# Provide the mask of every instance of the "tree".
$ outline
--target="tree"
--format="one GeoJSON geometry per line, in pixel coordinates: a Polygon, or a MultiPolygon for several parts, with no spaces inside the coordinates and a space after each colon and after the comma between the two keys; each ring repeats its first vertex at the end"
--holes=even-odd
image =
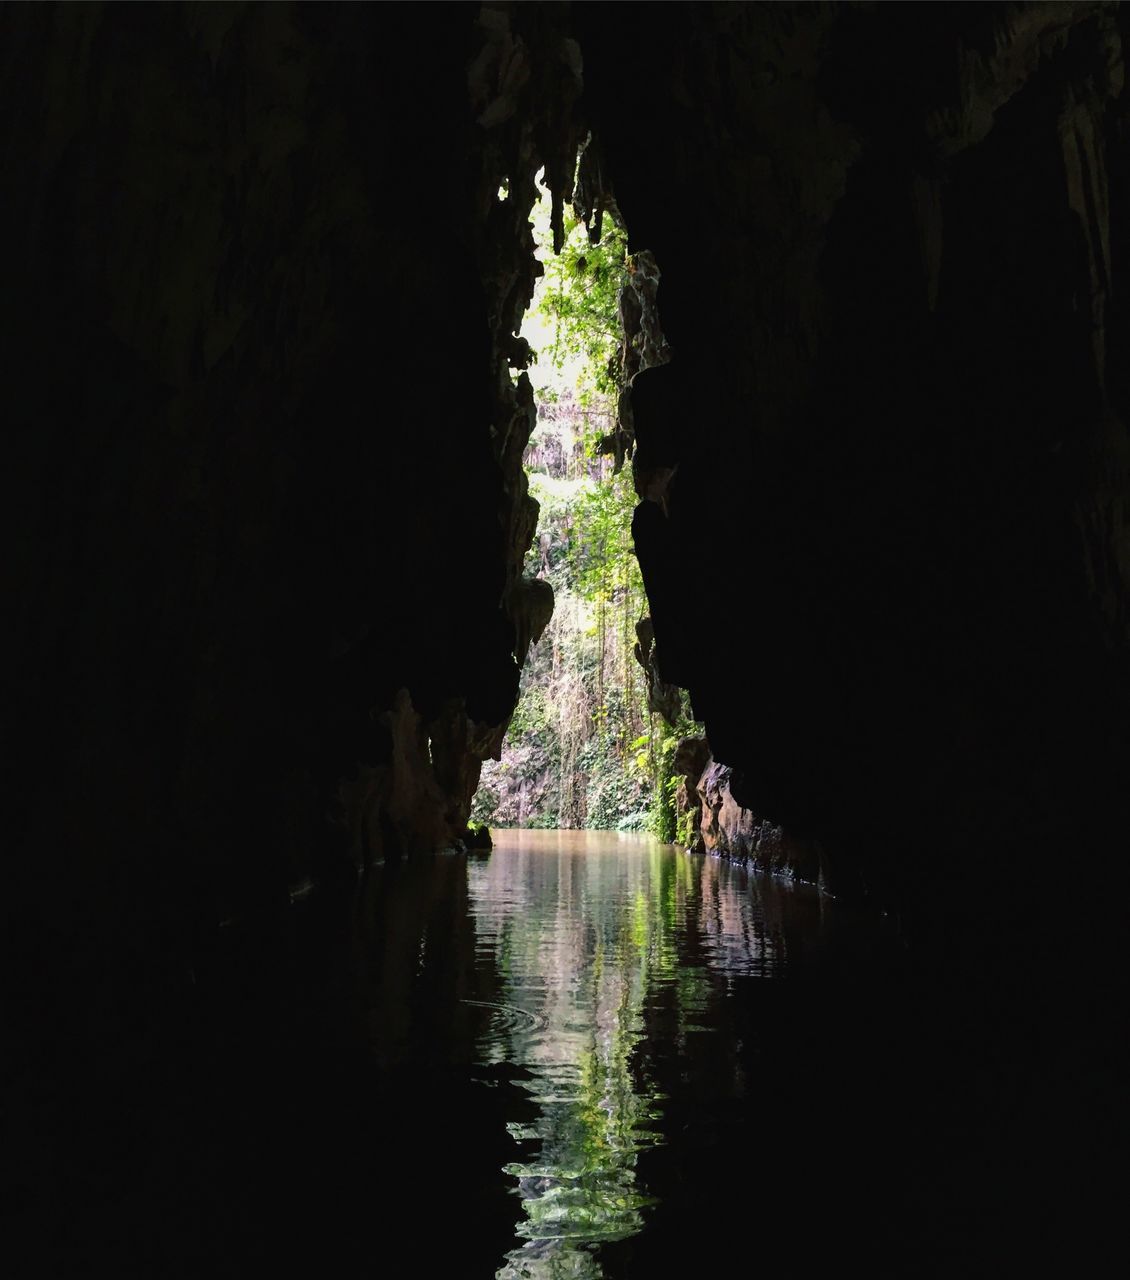
{"type": "MultiPolygon", "coordinates": [[[[548,196],[534,206],[533,227],[543,270],[521,333],[537,357],[530,374],[538,406],[538,422],[525,456],[531,492],[541,505],[538,535],[525,571],[551,581],[556,601],[554,616],[523,670],[519,708],[512,721],[500,762],[485,765],[473,817],[499,825],[649,828],[669,839],[667,774],[673,747],[657,749],[634,654],[636,620],[648,609],[630,533],[635,496],[628,471],[616,468],[605,447],[616,429],[623,338],[618,301],[630,267],[625,230],[606,216],[601,242],[592,244],[583,224],[567,208],[563,251],[553,255],[548,196]]],[[[655,729],[665,739],[671,730],[655,729]]]]}

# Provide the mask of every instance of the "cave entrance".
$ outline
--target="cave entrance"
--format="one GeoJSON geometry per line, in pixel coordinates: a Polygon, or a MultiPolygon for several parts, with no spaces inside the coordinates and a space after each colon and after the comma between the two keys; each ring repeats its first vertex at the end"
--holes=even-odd
{"type": "Polygon", "coordinates": [[[638,623],[647,615],[647,600],[630,536],[636,499],[630,465],[632,442],[625,389],[651,349],[653,363],[663,336],[641,324],[641,313],[653,308],[658,275],[650,254],[629,255],[627,233],[617,216],[606,213],[592,235],[570,206],[564,209],[564,243],[554,253],[550,196],[540,173],[531,221],[541,272],[519,334],[535,354],[529,365],[538,418],[523,458],[531,493],[540,505],[538,530],[523,572],[551,583],[556,601],[552,619],[522,668],[520,698],[498,760],[485,761],[471,817],[492,826],[650,830],[668,841],[676,838],[671,763],[679,734],[691,731],[690,723],[670,725],[649,711],[646,679],[635,657],[638,623]]]}

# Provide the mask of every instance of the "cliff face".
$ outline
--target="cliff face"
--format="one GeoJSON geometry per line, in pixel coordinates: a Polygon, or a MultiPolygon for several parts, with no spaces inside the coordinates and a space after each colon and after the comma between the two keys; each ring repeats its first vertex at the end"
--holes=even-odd
{"type": "Polygon", "coordinates": [[[515,389],[507,368],[522,362],[507,340],[526,303],[536,267],[525,217],[537,167],[574,154],[575,52],[540,6],[509,19],[462,6],[437,21],[426,7],[90,7],[8,10],[3,17],[5,416],[9,430],[15,656],[6,673],[14,772],[13,930],[66,952],[180,951],[221,921],[275,913],[300,885],[382,857],[439,847],[460,837],[483,757],[496,747],[515,700],[519,663],[549,604],[519,577],[536,518],[520,462],[533,411],[528,384],[515,389]]]}
{"type": "Polygon", "coordinates": [[[637,379],[633,394],[639,470],[672,474],[662,502],[643,502],[634,522],[664,678],[687,686],[718,761],[732,767],[736,803],[826,844],[836,877],[927,921],[945,919],[961,893],[954,860],[975,868],[988,913],[1023,914],[1014,886],[1052,868],[1067,847],[1103,850],[1126,820],[1128,604],[1126,305],[1114,284],[1129,252],[1125,11],[1102,4],[1018,6],[666,6],[644,25],[625,10],[578,7],[575,18],[586,55],[586,94],[634,245],[652,250],[664,275],[658,301],[673,360],[637,379]]]}

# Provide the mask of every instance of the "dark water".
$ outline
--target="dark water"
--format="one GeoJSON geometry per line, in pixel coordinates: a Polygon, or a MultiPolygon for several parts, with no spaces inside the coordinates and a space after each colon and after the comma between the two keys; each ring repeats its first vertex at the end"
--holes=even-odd
{"type": "MultiPolygon", "coordinates": [[[[812,888],[756,878],[730,863],[691,856],[646,837],[594,832],[499,832],[489,859],[450,862],[445,905],[433,879],[427,920],[419,918],[419,885],[404,876],[380,889],[386,919],[414,920],[419,935],[402,939],[398,954],[385,933],[385,962],[369,990],[375,1051],[385,1071],[415,1063],[421,1071],[463,1072],[505,1132],[505,1160],[486,1153],[470,1177],[505,1194],[513,1227],[493,1259],[477,1256],[478,1241],[468,1241],[467,1274],[499,1277],[610,1277],[626,1273],[641,1256],[639,1238],[670,1235],[671,1218],[692,1208],[685,1184],[714,1187],[737,1135],[770,1099],[758,1096],[758,1031],[753,1015],[762,989],[818,968],[828,952],[858,965],[860,944],[876,938],[812,888]],[[470,934],[451,914],[465,911],[470,934]]],[[[724,1198],[755,1193],[758,1180],[747,1167],[738,1186],[715,1189],[724,1198]]],[[[774,1158],[756,1147],[739,1155],[742,1165],[774,1158]]],[[[472,1137],[456,1132],[447,1136],[453,1146],[472,1137]]]]}
{"type": "Polygon", "coordinates": [[[122,983],[103,996],[36,1012],[56,1038],[51,1055],[37,1060],[26,1045],[6,1060],[5,1274],[247,1277],[281,1274],[614,1280],[759,1271],[778,1276],[961,1277],[1036,1274],[1104,1275],[1119,1179],[1106,1173],[1121,1155],[1116,1066],[1088,1043],[1110,1022],[1114,1001],[1086,1002],[1051,942],[1044,967],[1003,965],[996,977],[955,963],[948,948],[911,962],[879,919],[816,893],[630,835],[502,831],[489,858],[419,857],[375,869],[362,885],[308,895],[282,916],[223,929],[198,955],[191,974],[142,972],[127,1002],[122,983]]]}

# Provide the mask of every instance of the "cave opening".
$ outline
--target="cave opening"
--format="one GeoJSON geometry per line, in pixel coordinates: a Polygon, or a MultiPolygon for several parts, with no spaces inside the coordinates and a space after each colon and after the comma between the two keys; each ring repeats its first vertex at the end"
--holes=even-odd
{"type": "MultiPolygon", "coordinates": [[[[537,531],[526,556],[523,576],[550,584],[554,612],[522,667],[519,700],[497,759],[485,760],[471,820],[489,826],[646,831],[672,841],[682,819],[684,844],[689,841],[690,811],[671,772],[678,739],[697,732],[685,693],[668,688],[666,702],[657,704],[641,643],[650,626],[646,595],[630,529],[637,498],[631,466],[634,447],[629,395],[634,375],[670,358],[657,318],[658,269],[650,252],[629,253],[627,229],[615,207],[587,220],[570,204],[562,209],[560,248],[554,248],[553,201],[541,170],[530,220],[539,272],[517,337],[536,405],[536,424],[522,458],[530,493],[539,508],[537,531]]],[[[510,199],[509,182],[498,191],[499,202],[510,199]]]]}

